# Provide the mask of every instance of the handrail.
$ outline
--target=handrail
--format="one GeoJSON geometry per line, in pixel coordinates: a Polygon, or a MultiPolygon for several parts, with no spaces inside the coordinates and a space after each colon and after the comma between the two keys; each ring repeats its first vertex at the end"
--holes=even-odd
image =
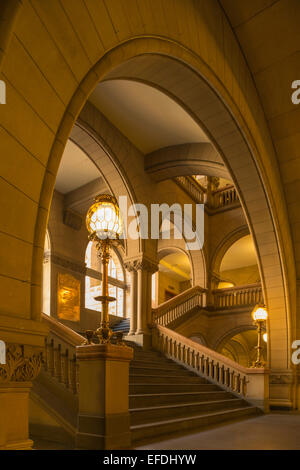
{"type": "Polygon", "coordinates": [[[260,283],[255,283],[242,286],[238,286],[227,288],[220,289],[216,289],[212,291],[214,300],[214,308],[228,308],[254,305],[263,302],[263,297],[262,288],[260,283]]]}
{"type": "Polygon", "coordinates": [[[241,396],[246,397],[247,393],[247,384],[249,380],[248,376],[253,370],[247,368],[214,351],[187,338],[174,331],[160,325],[155,325],[153,332],[153,347],[175,361],[216,383],[224,388],[241,396]]]}
{"type": "Polygon", "coordinates": [[[152,309],[153,322],[154,322],[160,325],[166,326],[196,307],[205,307],[206,301],[206,289],[199,286],[195,286],[190,288],[173,298],[163,303],[157,307],[152,309]]]}
{"type": "Polygon", "coordinates": [[[78,375],[76,357],[76,347],[84,342],[85,338],[72,330],[55,319],[42,313],[42,319],[49,327],[49,334],[45,341],[45,351],[44,370],[54,377],[56,380],[68,389],[74,394],[78,394],[78,375]]]}
{"type": "Polygon", "coordinates": [[[64,325],[52,317],[42,313],[42,320],[46,322],[50,328],[50,332],[55,332],[56,336],[59,337],[66,342],[70,342],[68,343],[74,347],[81,344],[85,339],[83,336],[75,332],[75,331],[68,327],[64,325]]]}
{"type": "Polygon", "coordinates": [[[180,176],[174,178],[177,183],[180,186],[197,202],[203,204],[205,201],[205,193],[204,189],[194,178],[187,176],[180,176]]]}

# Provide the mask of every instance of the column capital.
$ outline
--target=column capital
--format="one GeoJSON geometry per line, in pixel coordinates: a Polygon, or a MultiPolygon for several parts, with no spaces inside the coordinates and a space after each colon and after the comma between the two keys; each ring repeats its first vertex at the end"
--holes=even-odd
{"type": "Polygon", "coordinates": [[[158,269],[158,263],[144,257],[139,257],[141,258],[137,258],[125,261],[124,264],[126,270],[131,271],[135,271],[142,270],[147,271],[152,274],[156,272],[158,269]]]}

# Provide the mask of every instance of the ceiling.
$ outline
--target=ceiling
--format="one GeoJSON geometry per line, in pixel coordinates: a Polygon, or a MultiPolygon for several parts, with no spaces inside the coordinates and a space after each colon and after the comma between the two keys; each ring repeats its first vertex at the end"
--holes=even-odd
{"type": "Polygon", "coordinates": [[[190,263],[189,259],[187,255],[183,253],[178,251],[167,255],[160,260],[159,267],[160,271],[168,274],[171,278],[176,280],[180,282],[192,279],[191,278],[191,270],[190,263]]]}
{"type": "Polygon", "coordinates": [[[75,144],[70,140],[68,140],[65,148],[59,168],[56,180],[55,189],[61,193],[64,194],[68,193],[98,178],[100,174],[98,169],[85,153],[75,144]]]}
{"type": "Polygon", "coordinates": [[[168,146],[189,143],[196,143],[209,141],[199,126],[183,108],[168,96],[155,88],[136,81],[118,79],[104,81],[98,84],[89,99],[107,118],[116,127],[142,152],[146,154],[168,146]]]}
{"type": "Polygon", "coordinates": [[[257,259],[254,244],[251,235],[246,235],[248,236],[243,237],[238,240],[228,249],[223,258],[221,263],[220,270],[221,272],[224,271],[236,269],[248,266],[252,266],[257,264],[257,259]]]}

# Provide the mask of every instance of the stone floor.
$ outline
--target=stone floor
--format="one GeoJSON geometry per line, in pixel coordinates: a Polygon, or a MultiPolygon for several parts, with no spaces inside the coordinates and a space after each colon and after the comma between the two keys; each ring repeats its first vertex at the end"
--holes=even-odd
{"type": "Polygon", "coordinates": [[[300,450],[300,413],[280,413],[278,412],[265,415],[223,425],[187,435],[175,437],[165,440],[159,439],[159,441],[137,447],[134,449],[141,450],[197,450],[272,450],[300,450]]]}

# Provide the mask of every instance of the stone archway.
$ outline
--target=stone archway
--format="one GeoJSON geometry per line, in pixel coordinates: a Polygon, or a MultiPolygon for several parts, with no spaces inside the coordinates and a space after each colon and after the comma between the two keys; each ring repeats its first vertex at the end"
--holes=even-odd
{"type": "Polygon", "coordinates": [[[212,257],[211,262],[211,271],[213,274],[218,276],[220,272],[220,266],[223,258],[228,249],[238,240],[243,237],[250,234],[248,226],[242,226],[227,235],[221,242],[217,247],[212,257]]]}
{"type": "MultiPolygon", "coordinates": [[[[56,21],[56,3],[37,5],[38,14],[27,1],[21,8],[32,23],[31,29],[25,21],[8,22],[10,27],[5,37],[11,39],[5,50],[3,73],[9,82],[8,93],[11,97],[14,115],[22,114],[22,124],[5,111],[1,119],[4,129],[8,129],[4,144],[9,151],[23,162],[41,162],[41,167],[36,168],[35,185],[31,188],[26,187],[21,174],[5,175],[8,181],[2,184],[9,193],[7,205],[3,209],[3,231],[14,239],[14,248],[17,253],[17,240],[24,240],[30,247],[26,253],[26,270],[21,270],[18,264],[12,267],[8,258],[4,260],[5,288],[10,287],[15,295],[24,298],[22,302],[10,305],[3,300],[2,311],[38,321],[40,314],[42,257],[47,218],[57,171],[66,140],[77,117],[89,94],[98,81],[108,77],[110,72],[126,74],[119,66],[137,58],[146,57],[149,67],[139,63],[139,71],[152,76],[144,77],[151,83],[156,83],[163,89],[167,89],[189,108],[208,135],[228,167],[237,187],[257,249],[265,296],[270,312],[270,324],[271,366],[281,371],[289,368],[291,325],[290,308],[294,308],[295,273],[289,229],[282,190],[270,137],[261,106],[241,51],[221,9],[214,2],[201,12],[190,1],[186,10],[179,6],[168,24],[154,13],[149,2],[142,2],[143,12],[148,21],[138,21],[130,26],[131,6],[128,6],[128,16],[110,37],[103,38],[89,26],[90,16],[72,16],[72,9],[68,11],[73,22],[73,31],[68,23],[71,47],[65,42],[64,27],[56,21]],[[18,54],[22,54],[19,43],[11,33],[13,26],[16,34],[27,44],[28,83],[20,83],[21,74],[16,67],[12,67],[18,54]],[[55,50],[59,50],[54,76],[52,69],[47,68],[43,59],[52,60],[53,37],[56,37],[55,50]],[[46,44],[42,52],[31,38],[37,36],[43,21],[50,38],[45,36],[45,28],[40,30],[46,44]],[[21,200],[25,221],[6,216],[15,213],[21,200]],[[83,44],[78,45],[77,29],[88,33],[82,36],[83,44]],[[36,74],[34,59],[39,62],[44,74],[36,74]],[[51,106],[45,107],[42,97],[47,98],[51,106]],[[191,30],[185,30],[190,19],[191,30]],[[178,83],[170,83],[175,76],[178,83]],[[44,80],[45,73],[48,83],[46,87],[44,80]]],[[[112,21],[118,22],[118,16],[114,10],[112,21]]],[[[135,77],[138,68],[135,61],[135,77]]],[[[68,21],[64,17],[63,26],[68,21]]]]}
{"type": "MultiPolygon", "coordinates": [[[[121,76],[126,79],[132,74],[137,75],[136,68],[140,70],[138,79],[142,79],[143,73],[149,76],[144,78],[149,83],[158,86],[173,96],[178,96],[177,100],[188,109],[210,138],[225,162],[236,185],[257,250],[265,298],[271,312],[270,325],[273,319],[285,326],[278,337],[275,329],[270,328],[270,344],[272,344],[273,332],[277,336],[274,345],[275,349],[285,350],[285,357],[276,355],[279,366],[287,367],[289,362],[288,335],[288,314],[285,295],[286,283],[283,276],[282,265],[278,243],[277,231],[268,198],[266,198],[266,187],[258,170],[257,153],[250,136],[246,137],[236,120],[223,102],[207,82],[196,72],[192,68],[192,64],[187,65],[187,52],[176,45],[171,45],[166,41],[154,39],[153,50],[149,54],[149,41],[147,41],[147,53],[142,54],[144,39],[136,40],[136,47],[141,49],[139,55],[136,48],[133,52],[129,42],[121,46],[123,54],[120,60],[119,48],[114,50],[95,66],[93,73],[106,79],[121,76]],[[172,84],[171,77],[175,76],[184,78],[185,88],[179,83],[172,84]],[[268,239],[268,253],[272,243],[271,255],[265,253],[263,240],[268,239]],[[176,60],[170,56],[170,47],[177,56],[176,60]],[[189,90],[197,90],[197,101],[189,90]],[[274,288],[274,274],[277,282],[281,287],[274,288]],[[167,69],[169,73],[164,74],[156,72],[167,69]],[[186,59],[182,62],[182,53],[186,59]],[[270,270],[270,259],[273,263],[270,270]],[[261,233],[262,225],[262,220],[264,228],[261,233]]],[[[58,166],[60,155],[57,150],[63,135],[67,137],[69,130],[69,120],[64,120],[61,127],[49,159],[48,167],[58,166]]],[[[74,96],[71,104],[71,108],[77,103],[74,96]]],[[[92,72],[90,72],[84,81],[90,80],[92,72]]],[[[191,56],[190,60],[195,66],[195,62],[191,56]]],[[[40,216],[45,211],[41,209],[40,216]]]]}

